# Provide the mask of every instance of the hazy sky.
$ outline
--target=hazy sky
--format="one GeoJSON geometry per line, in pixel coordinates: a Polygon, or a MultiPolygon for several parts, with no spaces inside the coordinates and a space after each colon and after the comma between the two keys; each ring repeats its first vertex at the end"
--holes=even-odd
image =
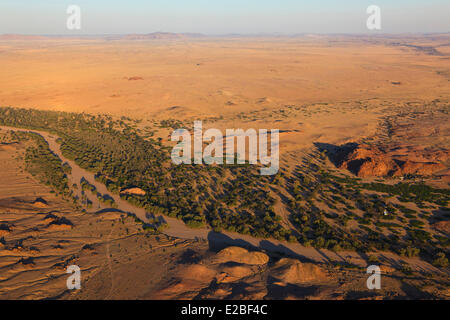
{"type": "Polygon", "coordinates": [[[127,33],[147,33],[159,31],[176,32],[192,32],[210,34],[240,33],[244,34],[267,33],[367,33],[366,24],[367,17],[366,8],[370,5],[377,5],[381,8],[382,26],[382,33],[427,32],[450,32],[450,0],[270,0],[70,0],[0,0],[0,33],[45,34],[104,34],[127,33]],[[78,31],[66,30],[67,8],[70,4],[80,5],[82,12],[82,29],[78,31]]]}

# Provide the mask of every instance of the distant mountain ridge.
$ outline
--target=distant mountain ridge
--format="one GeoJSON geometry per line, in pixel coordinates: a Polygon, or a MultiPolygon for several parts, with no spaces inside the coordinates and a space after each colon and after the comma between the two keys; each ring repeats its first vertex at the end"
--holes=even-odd
{"type": "Polygon", "coordinates": [[[310,34],[306,33],[290,34],[271,33],[245,34],[234,33],[210,35],[198,33],[153,32],[151,33],[110,34],[77,34],[43,35],[7,34],[0,34],[0,41],[17,41],[42,40],[65,39],[93,39],[116,40],[125,40],[129,41],[136,40],[173,40],[209,38],[265,38],[294,39],[298,38],[307,39],[320,39],[326,41],[331,39],[345,41],[359,41],[363,40],[378,43],[381,41],[394,41],[389,46],[401,46],[408,47],[433,55],[442,55],[431,47],[417,44],[418,40],[431,38],[435,40],[440,39],[444,41],[450,37],[450,33],[442,33],[424,34],[420,33],[410,34],[379,34],[375,35],[359,34],[310,34]],[[399,39],[403,40],[400,43],[399,39]]]}
{"type": "Polygon", "coordinates": [[[48,38],[44,36],[33,35],[12,34],[0,34],[0,40],[43,40],[48,38]]]}
{"type": "Polygon", "coordinates": [[[59,39],[68,38],[72,39],[76,38],[85,39],[99,38],[111,40],[171,40],[180,39],[201,38],[207,36],[202,34],[196,33],[181,33],[159,32],[153,32],[155,33],[141,34],[134,34],[112,35],[33,35],[11,34],[0,34],[0,40],[8,41],[13,40],[38,40],[59,39]]]}
{"type": "Polygon", "coordinates": [[[204,35],[195,33],[181,33],[159,32],[153,32],[155,33],[143,34],[131,34],[125,35],[120,37],[120,39],[127,40],[143,40],[174,39],[195,38],[204,37],[204,35]]]}

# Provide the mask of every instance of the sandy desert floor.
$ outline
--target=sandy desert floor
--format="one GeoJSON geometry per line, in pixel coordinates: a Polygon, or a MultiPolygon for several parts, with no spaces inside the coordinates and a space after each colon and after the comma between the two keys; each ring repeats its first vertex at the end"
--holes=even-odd
{"type": "Polygon", "coordinates": [[[154,119],[177,119],[192,123],[196,119],[213,119],[224,117],[224,121],[213,124],[221,128],[252,127],[275,128],[295,131],[285,135],[282,145],[294,150],[298,146],[310,146],[312,141],[323,140],[332,144],[375,134],[376,123],[386,106],[411,102],[423,103],[439,99],[448,102],[450,89],[450,55],[448,34],[434,37],[386,38],[345,38],[308,37],[285,39],[200,39],[144,41],[55,39],[30,41],[0,41],[0,61],[4,67],[0,76],[0,105],[54,110],[112,114],[118,116],[131,116],[150,121],[154,119]],[[303,112],[285,112],[286,106],[309,109],[303,112]],[[422,47],[433,47],[439,54],[428,53],[422,47]]]}
{"type": "MultiPolygon", "coordinates": [[[[132,41],[105,39],[82,39],[0,40],[0,105],[62,111],[108,114],[118,119],[123,116],[139,119],[138,127],[144,130],[147,126],[167,145],[173,128],[161,125],[162,120],[176,120],[190,128],[194,120],[204,120],[204,128],[280,128],[281,167],[285,173],[291,172],[320,145],[336,146],[354,142],[370,142],[398,161],[434,162],[441,165],[437,175],[429,178],[426,183],[448,189],[449,169],[450,35],[429,36],[381,37],[372,38],[311,36],[287,38],[210,38],[146,41],[132,41]]],[[[433,276],[426,272],[397,270],[387,263],[385,267],[389,285],[378,296],[366,291],[364,270],[323,263],[299,267],[299,260],[283,260],[267,252],[252,262],[242,262],[238,251],[228,255],[212,250],[205,241],[187,240],[145,232],[133,219],[117,212],[85,213],[54,194],[24,170],[23,157],[27,144],[1,144],[0,149],[0,221],[3,240],[0,244],[0,298],[61,298],[65,299],[152,298],[310,298],[448,298],[448,274],[433,269],[433,276]],[[71,264],[80,264],[89,289],[76,293],[65,290],[65,267],[71,264]],[[36,200],[40,198],[45,199],[46,205],[36,200]]],[[[279,205],[275,211],[290,228],[286,210],[279,205]]],[[[418,259],[406,260],[408,265],[421,265],[418,259]]]]}
{"type": "Polygon", "coordinates": [[[166,41],[77,40],[11,41],[0,41],[0,61],[4,67],[0,76],[0,105],[86,112],[161,118],[194,116],[198,118],[234,114],[238,112],[277,108],[283,105],[339,102],[374,99],[389,99],[393,101],[447,99],[449,94],[450,65],[448,35],[422,39],[362,39],[354,38],[334,39],[309,37],[288,39],[217,39],[166,41]],[[393,44],[430,45],[429,41],[441,55],[432,55],[411,47],[393,44]]]}

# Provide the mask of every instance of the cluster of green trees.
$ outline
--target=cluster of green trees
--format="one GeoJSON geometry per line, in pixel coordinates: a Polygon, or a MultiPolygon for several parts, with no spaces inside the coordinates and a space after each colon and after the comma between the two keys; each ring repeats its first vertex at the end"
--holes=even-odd
{"type": "Polygon", "coordinates": [[[99,192],[98,191],[96,195],[97,197],[97,198],[100,202],[101,203],[112,208],[117,208],[118,206],[114,199],[110,196],[106,194],[102,194],[99,192]]]}
{"type": "MultiPolygon", "coordinates": [[[[106,185],[109,190],[117,194],[121,190],[132,186],[140,188],[146,192],[145,196],[121,195],[126,200],[153,213],[162,213],[182,219],[189,226],[198,227],[208,224],[217,229],[231,230],[261,237],[273,237],[293,241],[291,233],[282,227],[280,219],[273,211],[274,200],[269,191],[272,179],[259,175],[258,168],[246,165],[209,166],[203,165],[175,165],[171,162],[169,149],[161,145],[160,141],[145,138],[140,135],[135,122],[129,124],[129,119],[114,120],[109,116],[10,108],[0,108],[0,125],[4,125],[48,131],[56,134],[60,137],[61,149],[65,157],[73,160],[81,167],[95,173],[95,178],[106,185]]],[[[96,191],[86,182],[82,183],[83,190],[96,191]]],[[[168,121],[165,125],[178,126],[179,122],[168,121]]]]}
{"type": "Polygon", "coordinates": [[[26,149],[25,156],[26,169],[42,183],[51,187],[58,193],[67,196],[71,195],[71,191],[68,184],[68,179],[66,174],[67,170],[67,166],[64,166],[60,158],[51,152],[46,141],[40,135],[28,133],[20,133],[34,142],[33,144],[26,149]]]}
{"type": "Polygon", "coordinates": [[[418,184],[398,183],[393,185],[380,183],[370,183],[368,184],[362,184],[362,188],[369,190],[386,193],[392,195],[398,195],[402,201],[407,202],[414,202],[420,204],[424,202],[428,202],[437,204],[446,207],[450,198],[450,189],[439,189],[423,184],[418,184]]]}
{"type": "Polygon", "coordinates": [[[83,191],[90,191],[91,193],[95,193],[96,191],[96,187],[88,182],[84,177],[80,180],[80,184],[83,191]]]}
{"type": "Polygon", "coordinates": [[[426,223],[422,220],[428,217],[404,206],[390,201],[393,195],[398,195],[424,207],[426,202],[440,204],[446,203],[448,199],[448,189],[437,189],[424,185],[415,185],[399,184],[391,186],[379,183],[365,184],[357,178],[335,176],[328,171],[315,164],[304,163],[304,167],[294,172],[294,176],[288,179],[288,191],[292,194],[292,199],[289,203],[291,221],[300,234],[299,239],[302,243],[320,248],[326,248],[334,250],[349,249],[368,251],[375,249],[392,251],[407,256],[415,256],[420,255],[431,259],[434,248],[439,247],[448,247],[448,238],[440,236],[434,236],[424,229],[426,223]],[[355,220],[358,224],[359,229],[348,229],[350,220],[355,220]],[[406,230],[406,235],[402,236],[402,230],[406,230]],[[323,204],[330,208],[324,210],[323,204]],[[358,208],[361,213],[355,214],[358,208]],[[317,208],[318,204],[322,209],[317,208]]]}
{"type": "Polygon", "coordinates": [[[185,126],[182,121],[175,119],[170,119],[166,120],[161,120],[159,126],[162,128],[170,128],[174,130],[185,127],[185,126]]]}

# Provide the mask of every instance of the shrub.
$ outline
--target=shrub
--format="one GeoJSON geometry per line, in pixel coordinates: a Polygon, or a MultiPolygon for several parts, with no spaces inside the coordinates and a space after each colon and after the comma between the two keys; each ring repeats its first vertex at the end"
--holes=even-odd
{"type": "Polygon", "coordinates": [[[433,265],[437,267],[446,268],[449,264],[449,262],[446,256],[443,252],[440,252],[436,254],[435,258],[432,263],[433,263],[433,265]]]}

